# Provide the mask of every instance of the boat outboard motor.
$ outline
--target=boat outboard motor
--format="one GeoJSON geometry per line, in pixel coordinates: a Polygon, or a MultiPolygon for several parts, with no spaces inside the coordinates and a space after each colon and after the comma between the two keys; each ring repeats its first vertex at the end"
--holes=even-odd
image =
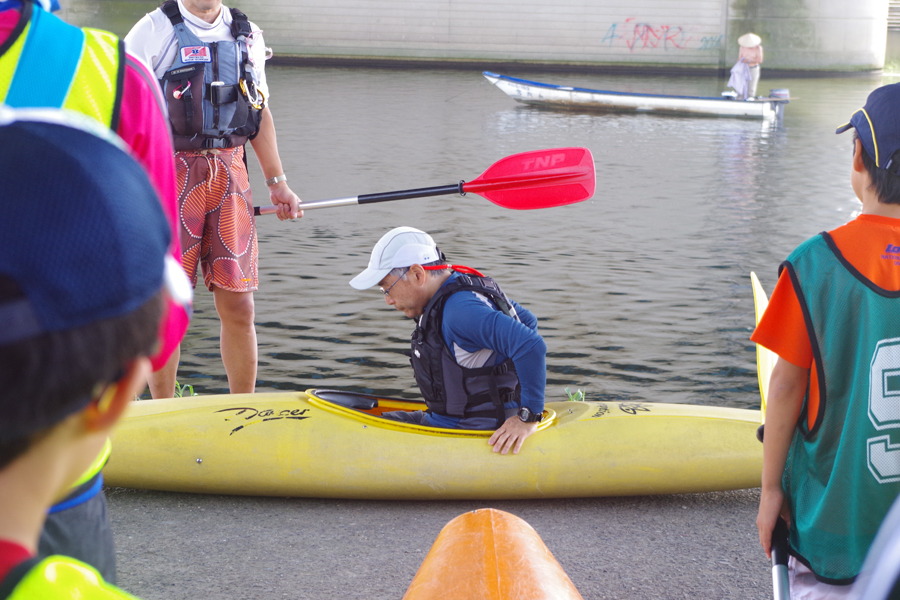
{"type": "Polygon", "coordinates": [[[774,103],[776,112],[776,119],[781,120],[783,117],[785,104],[789,103],[789,89],[771,89],[769,96],[771,98],[782,100],[774,103]]]}

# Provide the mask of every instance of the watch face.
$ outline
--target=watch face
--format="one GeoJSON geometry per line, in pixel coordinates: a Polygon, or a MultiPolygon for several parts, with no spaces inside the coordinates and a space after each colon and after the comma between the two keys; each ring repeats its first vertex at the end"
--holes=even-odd
{"type": "Polygon", "coordinates": [[[526,407],[521,407],[517,413],[518,417],[524,422],[528,423],[530,422],[534,422],[535,420],[533,413],[526,407]]]}

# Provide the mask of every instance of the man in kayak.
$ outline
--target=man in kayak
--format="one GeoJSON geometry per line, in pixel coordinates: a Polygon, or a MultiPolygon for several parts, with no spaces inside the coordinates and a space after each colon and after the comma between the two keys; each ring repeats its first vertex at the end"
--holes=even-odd
{"type": "Polygon", "coordinates": [[[101,599],[134,598],[106,583],[94,567],[62,555],[38,557],[38,539],[49,509],[76,485],[83,487],[67,504],[79,507],[102,487],[102,476],[95,482],[78,482],[105,447],[110,430],[130,401],[145,387],[151,356],[158,345],[164,286],[177,297],[191,289],[182,269],[167,253],[171,239],[170,227],[155,190],[142,167],[129,156],[120,138],[92,120],[55,110],[16,111],[0,105],[0,185],[4,216],[0,223],[0,359],[0,589],[4,598],[82,598],[101,599]],[[115,177],[98,177],[96,173],[116,173],[115,177]],[[180,276],[180,292],[172,286],[180,276]],[[52,165],[52,176],[47,176],[47,165],[52,165]]]}
{"type": "Polygon", "coordinates": [[[273,116],[267,104],[268,92],[264,71],[266,50],[260,29],[241,11],[223,6],[221,0],[169,0],[141,19],[124,38],[128,51],[144,61],[161,81],[174,141],[175,161],[179,191],[182,257],[185,270],[196,283],[198,263],[202,269],[205,284],[212,293],[221,324],[220,347],[231,393],[251,393],[255,390],[258,356],[253,292],[258,289],[258,243],[244,149],[245,142],[251,142],[280,220],[302,217],[298,207],[299,198],[288,186],[278,150],[273,116]]]}
{"type": "Polygon", "coordinates": [[[471,268],[448,264],[429,234],[410,227],[398,227],[385,234],[374,247],[367,268],[350,282],[351,287],[361,290],[379,285],[387,303],[417,322],[412,338],[411,360],[416,380],[427,406],[427,411],[385,413],[384,417],[434,427],[472,429],[497,429],[488,442],[496,452],[517,454],[526,438],[535,432],[542,418],[546,377],[546,345],[537,331],[537,321],[533,314],[507,298],[495,281],[471,268]]]}
{"type": "Polygon", "coordinates": [[[766,416],[761,498],[757,522],[760,542],[769,555],[773,528],[779,513],[790,522],[789,569],[793,598],[844,598],[858,572],[880,524],[900,490],[900,316],[900,121],[895,116],[900,100],[900,83],[874,89],[865,103],[837,133],[854,129],[850,182],[863,207],[855,220],[805,241],[781,264],[779,279],[766,311],[750,339],[780,355],[770,379],[766,416]]]}

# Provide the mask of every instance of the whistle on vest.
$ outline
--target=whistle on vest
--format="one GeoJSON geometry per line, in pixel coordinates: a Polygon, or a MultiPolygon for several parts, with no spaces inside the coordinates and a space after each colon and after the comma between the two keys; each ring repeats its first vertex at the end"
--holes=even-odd
{"type": "Polygon", "coordinates": [[[186,83],[173,90],[173,97],[177,100],[181,99],[182,95],[189,91],[192,83],[188,80],[186,83]]]}

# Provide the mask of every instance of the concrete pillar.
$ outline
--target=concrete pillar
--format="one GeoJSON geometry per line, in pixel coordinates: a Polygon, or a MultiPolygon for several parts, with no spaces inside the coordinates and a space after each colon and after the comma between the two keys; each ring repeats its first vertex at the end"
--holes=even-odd
{"type": "MultiPolygon", "coordinates": [[[[764,69],[853,72],[882,69],[885,61],[888,0],[604,0],[483,0],[479,3],[460,0],[419,0],[410,3],[393,0],[297,0],[276,3],[265,0],[225,0],[226,5],[239,7],[264,29],[266,42],[280,56],[341,60],[395,60],[420,61],[425,65],[442,62],[483,64],[516,63],[597,68],[612,66],[635,68],[728,68],[736,62],[738,36],[751,31],[761,36],[765,52],[764,69]]],[[[72,23],[109,29],[123,36],[137,19],[160,4],[158,0],[62,0],[61,16],[72,23]]]]}
{"type": "Polygon", "coordinates": [[[865,71],[882,69],[884,65],[887,28],[888,0],[729,0],[727,62],[732,65],[737,59],[738,48],[736,40],[741,35],[751,31],[761,36],[765,54],[764,69],[777,69],[831,71],[865,71]]]}

